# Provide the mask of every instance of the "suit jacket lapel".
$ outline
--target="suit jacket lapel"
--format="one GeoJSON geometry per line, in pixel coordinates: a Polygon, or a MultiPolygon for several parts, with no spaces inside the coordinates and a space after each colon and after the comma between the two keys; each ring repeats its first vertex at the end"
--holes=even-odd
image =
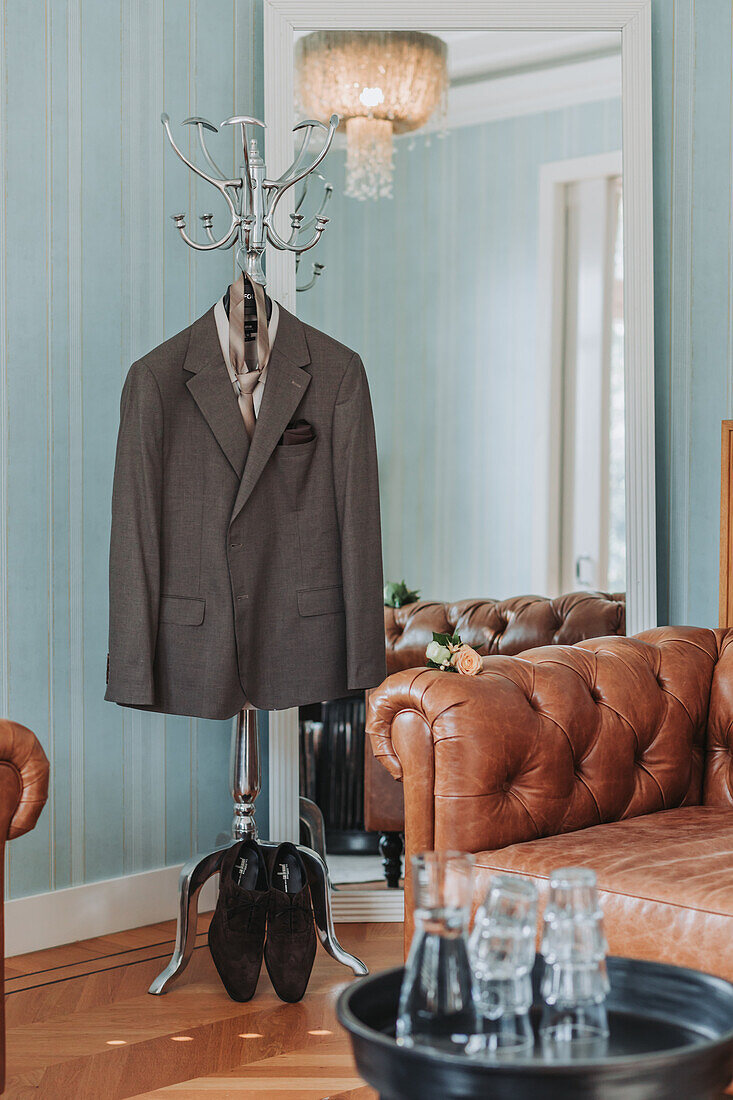
{"type": "Polygon", "coordinates": [[[238,477],[242,477],[249,446],[249,442],[235,393],[229,377],[222,353],[213,308],[191,325],[191,334],[183,368],[193,375],[187,382],[187,387],[238,477]]]}
{"type": "Polygon", "coordinates": [[[235,519],[249,498],[269,458],[302,399],[311,380],[311,375],[301,367],[310,361],[302,324],[280,305],[278,326],[268,366],[263,396],[253,437],[248,452],[241,482],[230,520],[235,519]]]}

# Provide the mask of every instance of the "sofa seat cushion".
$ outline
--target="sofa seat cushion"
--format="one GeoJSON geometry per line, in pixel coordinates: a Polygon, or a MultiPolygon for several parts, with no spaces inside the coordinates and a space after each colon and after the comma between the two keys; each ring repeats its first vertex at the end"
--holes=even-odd
{"type": "Polygon", "coordinates": [[[549,872],[562,866],[588,866],[596,871],[610,953],[671,963],[712,973],[733,981],[733,808],[690,806],[587,828],[579,831],[513,845],[503,849],[476,854],[477,875],[476,904],[483,898],[493,873],[515,872],[535,880],[544,900],[549,872]]]}

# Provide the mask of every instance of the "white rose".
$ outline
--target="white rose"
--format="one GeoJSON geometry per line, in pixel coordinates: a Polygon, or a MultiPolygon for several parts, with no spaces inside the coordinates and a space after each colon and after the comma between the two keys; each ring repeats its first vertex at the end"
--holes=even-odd
{"type": "Polygon", "coordinates": [[[434,640],[428,644],[426,651],[426,658],[438,665],[443,665],[450,662],[451,654],[447,647],[434,640]]]}

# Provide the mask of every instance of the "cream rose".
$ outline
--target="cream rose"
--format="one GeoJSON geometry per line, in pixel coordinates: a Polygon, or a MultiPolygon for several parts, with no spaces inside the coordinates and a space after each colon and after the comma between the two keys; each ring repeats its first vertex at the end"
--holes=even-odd
{"type": "Polygon", "coordinates": [[[448,648],[433,640],[428,645],[426,651],[426,658],[441,666],[450,664],[451,659],[451,655],[448,648]]]}
{"type": "Polygon", "coordinates": [[[473,648],[466,644],[462,644],[458,650],[451,656],[451,662],[459,673],[466,675],[473,676],[479,673],[482,667],[482,658],[473,648]]]}

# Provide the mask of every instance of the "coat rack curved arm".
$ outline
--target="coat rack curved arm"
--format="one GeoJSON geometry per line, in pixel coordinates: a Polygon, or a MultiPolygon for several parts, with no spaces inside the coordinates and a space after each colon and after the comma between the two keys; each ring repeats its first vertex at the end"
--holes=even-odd
{"type": "MultiPolygon", "coordinates": [[[[322,273],[325,265],[315,261],[312,266],[312,272],[310,280],[303,285],[300,286],[296,285],[296,292],[305,292],[311,289],[315,284],[317,280],[322,273]]],[[[296,261],[296,271],[297,269],[297,259],[296,261]]]]}
{"type": "Polygon", "coordinates": [[[279,203],[288,190],[314,171],[326,156],[331,146],[339,121],[338,115],[332,114],[328,126],[316,120],[306,120],[294,127],[294,132],[301,129],[305,130],[303,145],[290,168],[276,181],[265,181],[265,187],[276,191],[264,221],[267,229],[268,241],[279,250],[288,250],[298,254],[308,250],[316,244],[328,223],[329,219],[320,213],[315,216],[315,230],[311,239],[305,244],[296,246],[293,242],[302,231],[302,217],[297,214],[291,215],[292,229],[290,238],[287,242],[276,232],[274,225],[274,215],[279,203]],[[309,143],[312,132],[317,128],[327,131],[322,148],[313,161],[305,168],[296,168],[298,162],[302,163],[302,153],[309,143]]]}
{"type": "MultiPolygon", "coordinates": [[[[214,216],[212,212],[208,212],[199,216],[199,220],[201,221],[208,238],[212,243],[217,244],[217,240],[213,232],[213,218],[214,216]]],[[[223,249],[228,249],[232,248],[237,239],[238,234],[234,233],[228,242],[217,245],[223,249]]]]}
{"type": "Polygon", "coordinates": [[[301,231],[301,227],[298,215],[291,215],[293,227],[289,241],[284,241],[274,229],[268,217],[265,221],[267,228],[269,242],[279,250],[287,250],[298,256],[316,245],[330,220],[328,217],[320,216],[316,218],[315,230],[311,239],[304,244],[300,245],[295,244],[301,231]]]}
{"type": "Polygon", "coordinates": [[[171,216],[181,237],[187,245],[199,251],[211,251],[218,248],[229,248],[236,239],[239,226],[239,219],[236,215],[227,234],[218,240],[213,238],[213,233],[209,233],[213,243],[201,243],[194,240],[187,234],[185,227],[185,214],[178,213],[171,216]]]}
{"type": "Polygon", "coordinates": [[[339,124],[339,115],[333,114],[330,118],[328,126],[317,120],[304,120],[293,128],[294,133],[302,129],[306,131],[299,151],[290,167],[279,177],[275,180],[264,180],[265,189],[278,191],[275,201],[276,204],[284,192],[308,175],[323,161],[331,146],[337,128],[339,124]],[[312,162],[306,168],[301,170],[302,162],[312,134],[316,128],[327,131],[323,146],[312,162]]]}
{"type": "MultiPolygon", "coordinates": [[[[289,177],[299,172],[307,153],[313,131],[317,127],[327,129],[323,124],[314,120],[304,120],[293,128],[293,134],[300,130],[304,131],[300,146],[292,163],[284,173],[276,181],[265,181],[265,187],[270,190],[275,189],[288,181],[289,177]]],[[[308,173],[305,177],[304,195],[307,188],[308,173]]],[[[308,171],[313,171],[314,163],[308,171]]]]}
{"type": "MultiPolygon", "coordinates": [[[[168,139],[174,151],[182,162],[196,174],[218,190],[227,204],[230,214],[230,224],[228,229],[220,239],[213,239],[213,233],[206,232],[211,239],[209,244],[199,243],[190,238],[185,230],[185,214],[179,213],[171,216],[182,238],[189,246],[201,251],[208,251],[220,247],[227,247],[236,233],[240,223],[240,218],[228,188],[241,188],[241,180],[212,177],[192,162],[180,149],[173,138],[169,116],[164,111],[160,117],[168,139]]],[[[205,120],[192,119],[187,121],[198,124],[202,143],[202,124],[205,120]]],[[[216,129],[210,124],[206,123],[209,128],[216,129]]]]}
{"type": "Polygon", "coordinates": [[[169,116],[164,112],[160,117],[171,145],[178,156],[194,173],[209,183],[222,193],[231,209],[234,210],[234,204],[227,192],[226,188],[231,187],[236,189],[242,186],[241,180],[237,179],[216,178],[209,175],[192,162],[181,150],[176,144],[172,134],[169,116]]]}
{"type": "Polygon", "coordinates": [[[219,133],[218,128],[206,119],[199,116],[193,116],[183,121],[182,125],[196,125],[199,142],[204,158],[216,174],[218,178],[225,182],[226,176],[213,159],[205,143],[204,128],[214,133],[219,133]]]}
{"type": "MultiPolygon", "coordinates": [[[[300,233],[309,231],[316,223],[316,219],[323,213],[333,194],[333,187],[320,172],[314,172],[315,176],[324,183],[324,193],[318,208],[310,217],[303,221],[299,228],[300,233]]],[[[295,206],[295,213],[298,215],[307,195],[309,182],[311,177],[307,176],[304,181],[303,191],[295,206]]]]}
{"type": "MultiPolygon", "coordinates": [[[[296,200],[294,209],[295,213],[299,213],[300,209],[306,198],[308,193],[310,181],[310,177],[306,177],[303,182],[303,188],[300,197],[296,200]]],[[[316,173],[316,176],[323,179],[321,173],[316,173]]]]}
{"type": "Polygon", "coordinates": [[[258,126],[263,130],[267,128],[267,124],[253,116],[237,115],[224,120],[219,126],[232,125],[240,125],[241,129],[240,134],[243,151],[246,160],[247,150],[246,125],[258,126]]]}

